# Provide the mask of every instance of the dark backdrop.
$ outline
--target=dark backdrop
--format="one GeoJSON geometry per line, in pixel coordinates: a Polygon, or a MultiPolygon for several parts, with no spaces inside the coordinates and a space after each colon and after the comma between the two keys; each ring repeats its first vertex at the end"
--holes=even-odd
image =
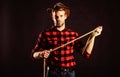
{"type": "MultiPolygon", "coordinates": [[[[114,0],[110,1],[104,0],[87,0],[89,1],[81,0],[1,0],[0,3],[0,71],[0,77],[42,77],[42,69],[43,71],[42,64],[42,60],[40,61],[34,61],[31,57],[31,51],[33,47],[34,47],[39,33],[43,31],[44,29],[52,24],[48,15],[46,11],[47,8],[53,6],[53,4],[59,1],[62,2],[67,5],[71,8],[71,17],[68,19],[66,24],[72,29],[76,31],[81,35],[86,33],[90,31],[99,25],[103,25],[103,31],[101,35],[96,38],[94,47],[93,52],[89,60],[84,59],[83,57],[76,53],[75,55],[77,63],[76,76],[77,77],[110,77],[108,76],[114,77],[118,75],[120,73],[116,70],[119,69],[119,39],[119,34],[118,30],[119,24],[119,6],[118,2],[114,0]]],[[[86,37],[81,39],[84,41],[88,38],[86,37]]]]}

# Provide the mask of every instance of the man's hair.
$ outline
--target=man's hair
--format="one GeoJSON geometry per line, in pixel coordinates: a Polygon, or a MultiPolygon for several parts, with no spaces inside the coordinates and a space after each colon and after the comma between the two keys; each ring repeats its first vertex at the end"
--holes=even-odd
{"type": "Polygon", "coordinates": [[[69,7],[65,6],[63,3],[59,2],[55,4],[53,8],[48,8],[47,10],[50,14],[52,10],[53,11],[63,11],[61,10],[65,11],[65,13],[67,16],[68,18],[70,14],[70,10],[69,7]]]}

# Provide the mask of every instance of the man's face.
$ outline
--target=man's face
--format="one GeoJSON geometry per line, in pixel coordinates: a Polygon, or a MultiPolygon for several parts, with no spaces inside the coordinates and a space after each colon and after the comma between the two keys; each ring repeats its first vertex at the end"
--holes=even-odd
{"type": "Polygon", "coordinates": [[[55,16],[56,22],[57,27],[60,27],[64,25],[65,23],[65,19],[66,21],[67,15],[66,16],[65,11],[61,10],[63,11],[59,11],[55,12],[55,16]]]}

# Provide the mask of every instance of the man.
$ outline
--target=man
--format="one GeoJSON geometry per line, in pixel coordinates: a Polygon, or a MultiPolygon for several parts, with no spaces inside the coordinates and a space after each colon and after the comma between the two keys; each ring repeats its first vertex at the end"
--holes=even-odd
{"type": "Polygon", "coordinates": [[[49,9],[49,10],[51,14],[52,19],[55,25],[50,28],[39,34],[39,35],[36,46],[35,47],[32,51],[33,57],[35,59],[45,58],[46,60],[47,66],[49,66],[48,77],[75,77],[75,69],[76,63],[74,57],[74,51],[79,51],[79,53],[83,53],[82,54],[85,58],[89,58],[90,56],[94,45],[95,37],[101,34],[102,30],[102,26],[98,26],[98,27],[94,29],[87,41],[85,45],[80,41],[80,39],[69,44],[58,49],[54,51],[51,51],[55,48],[65,44],[70,41],[75,39],[79,36],[78,33],[70,29],[68,29],[65,23],[65,22],[68,17],[70,13],[70,11],[69,7],[68,7],[63,4],[59,2],[60,3],[56,3],[53,8],[49,9]]]}

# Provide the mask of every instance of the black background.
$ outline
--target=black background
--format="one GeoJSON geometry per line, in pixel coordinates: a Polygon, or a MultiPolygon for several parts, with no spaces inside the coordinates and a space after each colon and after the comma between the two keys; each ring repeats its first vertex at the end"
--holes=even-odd
{"type": "MultiPolygon", "coordinates": [[[[0,71],[0,77],[42,77],[42,70],[43,72],[42,64],[42,60],[40,61],[36,61],[31,58],[31,53],[32,49],[35,45],[38,35],[41,32],[47,27],[51,25],[51,21],[49,18],[49,16],[46,11],[47,8],[53,6],[53,4],[60,1],[67,5],[71,8],[71,15],[67,21],[66,24],[72,29],[76,31],[81,35],[86,33],[90,31],[99,25],[103,25],[103,31],[101,35],[96,38],[94,47],[93,52],[89,60],[84,59],[83,57],[76,53],[75,56],[77,62],[76,77],[110,77],[108,76],[114,77],[118,75],[119,75],[119,54],[119,27],[119,2],[114,0],[111,1],[107,0],[87,0],[89,1],[81,0],[1,0],[0,3],[0,71]]],[[[87,37],[83,38],[82,37],[83,41],[87,39],[87,37]]]]}

